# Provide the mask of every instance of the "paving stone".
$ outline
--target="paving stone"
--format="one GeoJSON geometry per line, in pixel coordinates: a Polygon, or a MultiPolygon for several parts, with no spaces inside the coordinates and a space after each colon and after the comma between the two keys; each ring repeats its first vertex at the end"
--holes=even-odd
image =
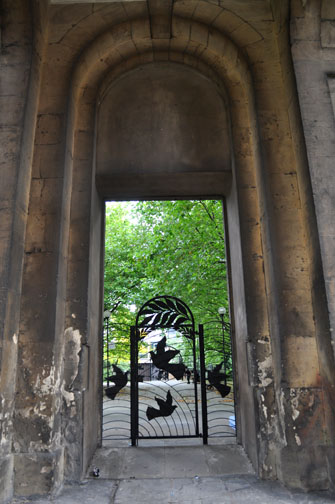
{"type": "Polygon", "coordinates": [[[165,448],[165,461],[166,465],[165,472],[166,477],[176,478],[200,476],[209,476],[210,474],[209,469],[206,463],[206,456],[203,447],[192,448],[188,447],[186,450],[184,447],[177,447],[173,448],[165,448]]]}
{"type": "Polygon", "coordinates": [[[143,478],[164,477],[165,469],[165,463],[164,448],[142,448],[138,447],[136,448],[130,448],[125,450],[124,461],[122,472],[122,478],[143,478]]]}
{"type": "Polygon", "coordinates": [[[173,488],[175,488],[175,494],[178,498],[177,502],[183,502],[187,499],[191,499],[193,500],[199,498],[205,501],[209,498],[218,502],[222,495],[226,493],[225,484],[221,478],[205,478],[197,477],[190,479],[191,478],[176,480],[178,479],[173,480],[173,488]]]}
{"type": "Polygon", "coordinates": [[[229,446],[225,446],[224,450],[219,446],[215,446],[209,447],[207,454],[207,462],[211,475],[228,474],[235,474],[252,473],[254,472],[250,463],[240,446],[234,445],[229,446]]]}
{"type": "Polygon", "coordinates": [[[99,468],[100,474],[100,479],[118,479],[122,477],[122,474],[124,462],[124,456],[125,450],[121,450],[116,448],[102,448],[96,452],[88,471],[88,477],[94,467],[99,468]]]}
{"type": "Polygon", "coordinates": [[[163,479],[144,479],[138,480],[132,479],[134,480],[124,480],[121,482],[116,494],[114,504],[128,504],[135,501],[138,503],[146,503],[154,497],[155,502],[163,503],[164,502],[171,502],[173,495],[171,495],[172,487],[171,480],[163,479]]]}

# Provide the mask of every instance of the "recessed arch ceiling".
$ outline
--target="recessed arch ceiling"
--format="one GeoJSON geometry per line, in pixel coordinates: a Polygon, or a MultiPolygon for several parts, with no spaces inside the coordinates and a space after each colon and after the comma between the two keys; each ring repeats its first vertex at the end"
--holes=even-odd
{"type": "MultiPolygon", "coordinates": [[[[167,39],[159,40],[156,46],[148,25],[144,25],[139,19],[114,26],[93,40],[82,53],[76,64],[73,74],[71,102],[67,151],[74,153],[68,158],[69,166],[77,156],[76,152],[80,145],[76,140],[82,132],[90,130],[90,122],[83,110],[89,110],[92,118],[95,100],[99,95],[99,89],[106,77],[109,84],[122,74],[145,63],[156,62],[180,63],[193,69],[208,77],[222,89],[226,83],[230,104],[230,109],[235,115],[239,112],[239,119],[235,120],[234,133],[234,143],[237,150],[243,150],[243,156],[250,168],[256,161],[255,152],[257,131],[251,125],[254,115],[251,81],[248,68],[245,59],[231,40],[213,28],[209,31],[208,27],[198,22],[182,18],[174,18],[172,22],[173,40],[167,39]],[[201,37],[207,29],[207,38],[201,37]],[[242,141],[244,147],[238,147],[242,141]]],[[[173,182],[173,191],[177,187],[186,194],[184,187],[188,185],[190,175],[198,180],[193,186],[196,195],[206,194],[210,195],[227,194],[231,184],[230,157],[228,150],[226,156],[218,155],[215,162],[197,165],[193,158],[184,165],[169,167],[178,173],[178,183],[173,182]],[[187,173],[186,179],[182,173],[187,173]]],[[[106,196],[112,186],[123,187],[123,181],[118,179],[115,185],[115,176],[110,173],[110,169],[105,170],[100,163],[98,168],[107,173],[98,176],[97,184],[101,194],[106,196]]],[[[159,174],[155,184],[160,191],[159,196],[163,196],[162,189],[162,175],[164,189],[169,191],[171,197],[172,190],[165,180],[165,174],[170,173],[166,171],[159,174]]],[[[136,179],[137,194],[141,184],[146,188],[148,174],[140,175],[136,179]]],[[[115,159],[107,159],[107,166],[115,165],[115,159]]],[[[129,198],[129,180],[126,184],[129,198]]],[[[150,172],[150,184],[152,184],[152,172],[150,172]]]]}
{"type": "Polygon", "coordinates": [[[97,161],[96,171],[98,175],[109,175],[113,173],[150,173],[212,172],[231,171],[229,130],[226,106],[216,86],[208,79],[186,66],[170,62],[154,62],[135,69],[123,75],[108,87],[98,107],[97,132],[97,161]]]}
{"type": "MultiPolygon", "coordinates": [[[[101,84],[109,74],[111,80],[139,65],[153,61],[166,61],[184,63],[227,87],[230,110],[235,114],[234,135],[236,144],[243,140],[241,162],[249,163],[256,142],[255,136],[255,75],[258,88],[278,89],[276,104],[281,110],[285,109],[281,86],[282,79],[278,46],[278,32],[274,18],[271,1],[265,0],[254,0],[250,2],[239,0],[226,0],[215,3],[203,0],[176,0],[173,4],[173,10],[164,9],[166,5],[172,5],[171,1],[158,2],[156,0],[70,4],[53,4],[50,9],[49,44],[46,62],[53,73],[52,63],[57,56],[57,62],[64,59],[64,69],[72,75],[71,101],[73,105],[68,116],[73,119],[77,132],[90,126],[83,124],[82,110],[92,111],[92,105],[96,101],[101,84]],[[149,7],[154,4],[158,5],[158,16],[149,7]],[[265,70],[267,65],[271,70],[271,74],[265,70]],[[164,31],[160,31],[163,18],[164,31]]],[[[263,91],[261,106],[268,107],[267,96],[263,91]]],[[[281,12],[285,14],[284,5],[281,12]]]]}

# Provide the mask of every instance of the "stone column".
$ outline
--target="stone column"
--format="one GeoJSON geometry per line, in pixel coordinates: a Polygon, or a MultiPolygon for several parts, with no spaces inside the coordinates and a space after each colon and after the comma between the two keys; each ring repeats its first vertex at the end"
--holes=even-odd
{"type": "Polygon", "coordinates": [[[0,197],[1,201],[0,218],[0,234],[1,238],[0,253],[0,391],[0,502],[6,502],[13,494],[13,457],[11,453],[13,434],[13,419],[19,328],[20,301],[25,232],[26,226],[31,172],[32,146],[35,127],[35,111],[39,87],[39,65],[42,42],[42,31],[38,20],[45,10],[37,2],[32,9],[32,3],[27,0],[3,0],[1,16],[1,44],[0,61],[1,71],[0,106],[1,110],[0,119],[1,171],[0,197]],[[37,22],[33,40],[33,16],[37,22]]]}
{"type": "MultiPolygon", "coordinates": [[[[296,412],[297,429],[315,440],[316,429],[320,430],[320,464],[327,464],[332,485],[335,485],[335,446],[334,442],[335,430],[335,366],[334,362],[335,348],[335,258],[334,254],[335,234],[335,176],[334,172],[335,156],[335,60],[335,3],[331,0],[311,0],[307,2],[295,0],[291,4],[291,48],[296,80],[309,168],[309,180],[313,196],[308,206],[314,210],[316,232],[312,231],[309,236],[314,262],[313,284],[317,349],[320,361],[319,394],[305,390],[298,391],[303,402],[296,412]]],[[[295,393],[290,400],[296,403],[297,399],[295,393]]],[[[318,462],[315,454],[314,461],[318,462]]]]}

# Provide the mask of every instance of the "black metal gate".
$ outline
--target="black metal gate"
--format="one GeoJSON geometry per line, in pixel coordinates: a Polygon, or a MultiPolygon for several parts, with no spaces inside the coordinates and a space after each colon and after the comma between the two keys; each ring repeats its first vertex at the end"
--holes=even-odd
{"type": "MultiPolygon", "coordinates": [[[[200,437],[199,419],[198,382],[200,378],[202,393],[205,386],[203,372],[198,377],[197,346],[196,335],[193,316],[186,304],[179,299],[169,296],[160,296],[150,300],[141,307],[136,319],[136,324],[131,331],[131,435],[132,445],[136,444],[138,439],[200,437]],[[150,380],[144,381],[140,373],[141,365],[152,364],[150,380]]],[[[206,412],[202,407],[203,433],[204,443],[207,443],[206,412]]],[[[204,370],[204,363],[200,360],[200,370],[204,370]]],[[[204,407],[206,401],[200,401],[204,407]]]]}
{"type": "Polygon", "coordinates": [[[228,374],[226,371],[227,359],[231,358],[231,349],[226,347],[231,338],[223,339],[223,350],[222,361],[215,365],[208,364],[206,369],[205,357],[204,330],[202,324],[196,329],[192,312],[182,300],[171,296],[157,296],[144,304],[138,312],[135,324],[130,331],[130,370],[124,371],[116,364],[111,364],[115,375],[108,377],[105,392],[107,397],[117,403],[119,407],[106,406],[106,417],[104,421],[104,430],[111,432],[104,439],[113,439],[114,432],[118,433],[114,440],[129,436],[134,447],[140,439],[191,438],[202,438],[205,445],[209,437],[235,436],[235,426],[230,421],[235,420],[232,387],[226,383],[228,374]],[[113,386],[109,388],[109,381],[113,381],[113,386]],[[130,373],[130,387],[127,379],[130,373]]]}

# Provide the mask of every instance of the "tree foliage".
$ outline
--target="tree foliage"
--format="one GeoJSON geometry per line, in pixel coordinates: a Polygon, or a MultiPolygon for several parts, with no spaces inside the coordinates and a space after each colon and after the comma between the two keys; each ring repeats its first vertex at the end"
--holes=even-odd
{"type": "MultiPolygon", "coordinates": [[[[222,347],[222,333],[219,315],[217,311],[219,306],[224,306],[228,312],[227,271],[225,253],[222,202],[213,200],[207,201],[153,201],[122,204],[108,204],[106,210],[105,271],[105,309],[111,312],[109,323],[113,328],[113,337],[116,342],[116,354],[120,360],[127,359],[129,354],[128,326],[134,324],[136,312],[147,300],[158,295],[171,295],[182,299],[192,310],[196,323],[203,323],[205,327],[206,352],[216,364],[219,360],[222,347]]],[[[227,336],[226,346],[230,343],[227,336]]]]}

